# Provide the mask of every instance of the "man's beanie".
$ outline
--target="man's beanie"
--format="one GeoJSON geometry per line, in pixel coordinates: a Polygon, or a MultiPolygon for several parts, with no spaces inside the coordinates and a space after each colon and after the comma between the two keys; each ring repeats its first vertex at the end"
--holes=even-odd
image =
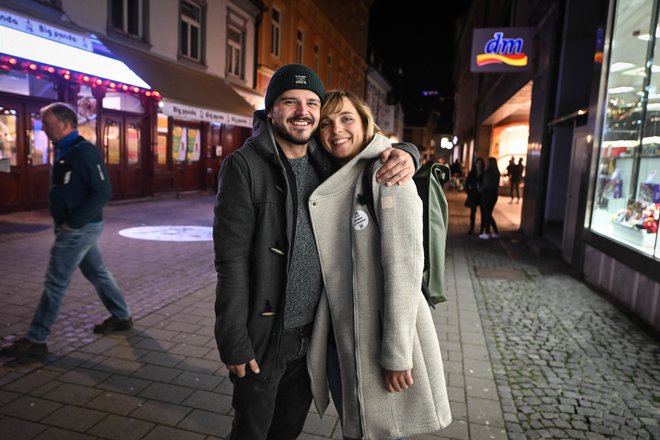
{"type": "Polygon", "coordinates": [[[265,100],[265,110],[269,111],[278,97],[286,91],[294,89],[300,89],[309,90],[318,95],[322,102],[325,97],[325,89],[322,82],[315,72],[304,65],[298,64],[288,64],[279,68],[272,76],[266,91],[265,100]]]}

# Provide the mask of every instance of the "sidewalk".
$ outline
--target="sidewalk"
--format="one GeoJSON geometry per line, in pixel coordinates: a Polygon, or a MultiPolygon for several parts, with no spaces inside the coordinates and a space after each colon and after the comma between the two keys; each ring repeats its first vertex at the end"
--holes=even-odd
{"type": "MultiPolygon", "coordinates": [[[[501,198],[495,216],[502,233],[501,240],[482,240],[465,234],[468,220],[462,194],[451,192],[447,274],[449,300],[433,312],[442,348],[454,422],[446,429],[433,435],[417,436],[412,440],[429,439],[617,438],[634,439],[660,438],[660,342],[587,287],[565,274],[561,262],[532,255],[517,234],[516,204],[507,205],[508,198],[501,198]]],[[[106,315],[87,280],[76,274],[48,345],[53,355],[48,364],[0,369],[0,437],[10,439],[183,439],[223,439],[229,433],[231,420],[231,385],[217,354],[213,332],[214,276],[211,241],[179,242],[136,240],[119,235],[119,230],[139,226],[174,225],[211,226],[213,197],[203,195],[163,201],[115,205],[106,208],[106,225],[101,241],[104,258],[125,293],[135,318],[135,329],[121,336],[97,337],[90,329],[106,315]]],[[[45,211],[0,216],[0,339],[6,341],[25,332],[40,294],[52,237],[50,219],[45,211]]],[[[335,412],[321,419],[310,411],[301,440],[342,439],[335,412]]]]}

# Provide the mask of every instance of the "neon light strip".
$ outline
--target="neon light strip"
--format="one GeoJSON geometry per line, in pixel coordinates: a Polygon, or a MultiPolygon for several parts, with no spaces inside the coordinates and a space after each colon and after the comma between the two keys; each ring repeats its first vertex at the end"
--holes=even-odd
{"type": "Polygon", "coordinates": [[[149,85],[119,60],[107,57],[18,31],[0,25],[0,52],[13,56],[26,59],[107,79],[146,89],[152,89],[149,85]]]}
{"type": "Polygon", "coordinates": [[[480,66],[495,63],[501,64],[502,63],[514,66],[526,66],[528,61],[527,55],[522,54],[510,55],[488,54],[479,54],[476,58],[476,62],[478,66],[480,66]]]}

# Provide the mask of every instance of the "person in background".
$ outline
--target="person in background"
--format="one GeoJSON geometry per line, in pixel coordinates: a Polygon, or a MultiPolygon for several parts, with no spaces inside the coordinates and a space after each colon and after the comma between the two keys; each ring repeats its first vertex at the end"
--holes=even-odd
{"type": "Polygon", "coordinates": [[[103,208],[111,198],[112,192],[107,170],[97,148],[78,134],[77,127],[78,122],[75,110],[65,103],[57,102],[40,109],[42,129],[55,146],[55,160],[51,173],[51,184],[49,192],[49,209],[55,224],[55,241],[51,249],[44,290],[26,335],[0,351],[3,356],[44,359],[48,353],[46,342],[63,301],[75,269],[79,267],[84,276],[93,284],[100,299],[112,316],[94,327],[92,332],[105,335],[131,329],[133,325],[129,309],[117,283],[103,261],[98,243],[103,227],[103,208]]]}
{"type": "Polygon", "coordinates": [[[499,181],[501,176],[498,167],[496,158],[490,156],[488,160],[488,165],[484,173],[483,181],[481,191],[481,228],[479,236],[480,239],[499,238],[499,234],[496,222],[493,216],[493,212],[498,198],[499,181]],[[490,233],[491,227],[493,232],[490,233]]]}
{"type": "MultiPolygon", "coordinates": [[[[220,169],[213,230],[217,277],[215,311],[215,337],[221,360],[227,368],[233,387],[232,405],[234,411],[230,440],[289,440],[297,438],[303,427],[312,399],[307,364],[307,350],[313,321],[322,286],[320,265],[306,204],[312,191],[334,171],[329,155],[320,147],[313,136],[320,120],[320,108],[325,95],[324,85],[314,71],[301,64],[286,64],[274,73],[266,90],[264,110],[255,111],[253,136],[239,149],[225,158],[220,169]]],[[[388,185],[410,181],[415,169],[410,153],[418,154],[414,146],[408,150],[390,149],[380,156],[388,160],[377,178],[388,185]]]]}
{"type": "Polygon", "coordinates": [[[465,202],[465,206],[470,208],[470,224],[467,234],[470,235],[474,234],[476,213],[481,204],[481,188],[483,183],[484,163],[483,158],[475,158],[472,169],[468,173],[466,179],[464,188],[467,194],[467,197],[465,202]]]}
{"type": "Polygon", "coordinates": [[[522,170],[520,166],[515,163],[515,157],[512,157],[509,162],[507,169],[507,175],[509,179],[510,187],[510,199],[509,203],[513,203],[514,192],[517,198],[517,204],[520,200],[520,196],[519,187],[522,176],[522,170]]]}
{"type": "Polygon", "coordinates": [[[451,419],[439,343],[429,307],[421,290],[424,255],[422,241],[422,203],[413,182],[394,187],[373,185],[373,205],[366,206],[362,185],[363,173],[371,173],[371,161],[392,145],[381,133],[366,103],[350,91],[330,91],[322,108],[319,129],[321,143],[341,168],[314,191],[309,200],[310,217],[318,249],[324,287],[316,314],[309,352],[308,364],[314,397],[319,414],[323,415],[329,403],[329,389],[341,420],[344,439],[370,439],[389,440],[411,435],[437,431],[447,426],[451,419]]]}
{"type": "MultiPolygon", "coordinates": [[[[522,157],[520,157],[516,166],[517,167],[518,183],[516,191],[519,193],[519,187],[523,180],[525,166],[524,166],[522,157]]],[[[516,203],[519,203],[520,199],[519,195],[518,194],[518,198],[516,203]]]]}

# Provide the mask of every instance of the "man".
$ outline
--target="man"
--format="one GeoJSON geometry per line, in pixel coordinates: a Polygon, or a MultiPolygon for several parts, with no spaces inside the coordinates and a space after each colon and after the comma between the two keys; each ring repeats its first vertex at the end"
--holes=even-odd
{"type": "MultiPolygon", "coordinates": [[[[320,265],[307,209],[308,196],[333,171],[330,158],[313,137],[319,122],[321,104],[325,94],[324,86],[315,73],[303,65],[291,64],[279,68],[271,78],[265,95],[265,111],[255,112],[255,132],[242,148],[226,157],[220,171],[214,226],[215,266],[217,271],[215,335],[221,359],[227,367],[233,386],[234,418],[230,440],[295,439],[301,432],[312,398],[306,363],[306,356],[313,317],[322,287],[320,265]]],[[[384,165],[386,169],[380,177],[389,184],[410,178],[414,171],[409,154],[400,150],[389,150],[387,156],[399,157],[384,165]]]]}
{"type": "Polygon", "coordinates": [[[45,287],[26,336],[1,349],[0,354],[15,357],[44,359],[48,353],[46,341],[63,300],[75,269],[79,266],[84,276],[94,285],[102,302],[111,314],[104,322],[94,326],[93,333],[106,334],[130,329],[133,325],[129,309],[116,282],[104,264],[97,241],[103,229],[103,208],[113,195],[105,166],[96,147],[77,134],[77,113],[66,103],[53,103],[40,110],[42,129],[55,146],[55,162],[51,171],[51,184],[49,192],[49,208],[55,224],[55,241],[52,247],[45,282],[45,287]]]}
{"type": "MultiPolygon", "coordinates": [[[[512,156],[507,167],[507,174],[509,178],[510,188],[510,199],[509,204],[513,203],[514,195],[514,191],[517,198],[517,204],[520,200],[519,185],[521,180],[522,174],[522,170],[515,162],[515,157],[512,156]]],[[[522,157],[520,160],[522,161],[522,157]]]]}

